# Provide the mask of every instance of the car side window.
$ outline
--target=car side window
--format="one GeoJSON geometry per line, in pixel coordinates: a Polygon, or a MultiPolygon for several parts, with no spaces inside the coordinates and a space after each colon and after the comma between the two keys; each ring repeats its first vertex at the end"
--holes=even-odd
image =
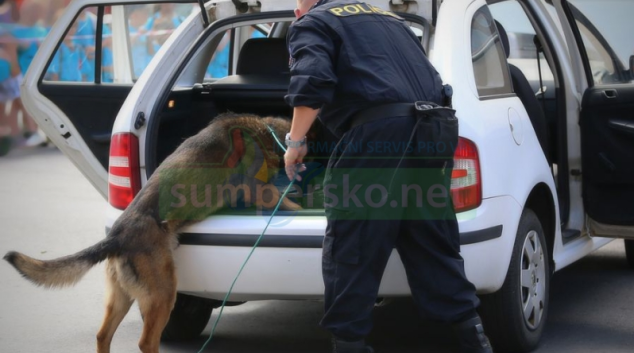
{"type": "Polygon", "coordinates": [[[471,53],[474,73],[478,94],[481,98],[492,96],[511,94],[512,90],[505,53],[494,21],[488,8],[485,5],[474,14],[471,25],[471,53]]]}
{"type": "Polygon", "coordinates": [[[599,2],[595,2],[580,0],[567,0],[569,15],[573,18],[583,45],[582,49],[587,57],[585,63],[591,74],[594,85],[618,83],[630,83],[634,78],[629,74],[630,58],[634,53],[634,43],[630,35],[634,29],[634,25],[631,19],[634,8],[634,1],[623,1],[607,0],[599,2]]]}
{"type": "Polygon", "coordinates": [[[94,6],[84,8],[70,27],[58,47],[46,71],[44,80],[51,82],[114,83],[134,83],[146,68],[150,61],[168,38],[194,8],[193,4],[162,3],[157,5],[153,4],[138,4],[111,6],[94,6]]]}
{"type": "Polygon", "coordinates": [[[228,76],[229,72],[230,61],[231,35],[231,31],[227,29],[222,36],[216,49],[213,54],[210,62],[208,66],[205,74],[205,78],[212,79],[217,79],[222,78],[228,76]]]}
{"type": "MultiPolygon", "coordinates": [[[[48,66],[45,77],[45,81],[70,82],[95,82],[95,64],[97,25],[97,19],[98,7],[88,7],[83,10],[68,29],[63,39],[48,66]]],[[[101,79],[104,83],[111,79],[111,67],[109,57],[111,57],[111,48],[108,46],[102,46],[102,54],[103,59],[101,64],[104,75],[101,79]]],[[[112,32],[108,24],[103,23],[101,34],[107,36],[112,32]]],[[[61,11],[56,14],[56,21],[62,15],[61,11]]]]}
{"type": "MultiPolygon", "coordinates": [[[[232,46],[233,37],[232,35],[233,31],[227,30],[222,36],[213,54],[206,71],[205,76],[206,79],[217,79],[225,77],[230,74],[231,62],[231,56],[230,54],[232,46]]],[[[258,25],[245,26],[241,28],[247,38],[263,38],[267,37],[271,27],[267,24],[256,24],[258,25]]]]}
{"type": "MultiPolygon", "coordinates": [[[[510,0],[489,5],[489,8],[495,20],[504,28],[507,33],[509,42],[509,55],[507,60],[508,64],[513,65],[521,70],[528,80],[535,92],[540,91],[540,74],[544,85],[548,87],[546,96],[551,97],[554,93],[554,76],[549,64],[545,58],[542,50],[538,51],[535,40],[536,32],[521,5],[515,0],[510,0]]],[[[551,8],[553,5],[546,5],[551,8]]]]}

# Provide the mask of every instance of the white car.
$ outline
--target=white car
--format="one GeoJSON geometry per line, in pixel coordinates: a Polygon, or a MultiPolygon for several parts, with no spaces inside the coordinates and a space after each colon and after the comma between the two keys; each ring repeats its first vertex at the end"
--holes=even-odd
{"type": "MultiPolygon", "coordinates": [[[[460,121],[460,143],[457,150],[451,192],[457,212],[467,276],[475,284],[482,299],[482,316],[496,351],[525,352],[536,348],[547,318],[550,275],[619,237],[634,239],[634,96],[632,44],[634,1],[546,0],[507,1],[463,0],[369,0],[370,4],[399,13],[418,35],[442,78],[454,88],[453,104],[460,121]]],[[[44,40],[21,86],[25,105],[51,139],[110,203],[105,216],[108,229],[160,164],[184,139],[194,134],[223,111],[292,115],[283,99],[289,80],[285,33],[294,16],[295,0],[216,0],[208,2],[152,0],[157,6],[132,0],[74,0],[44,40]],[[88,56],[69,48],[65,42],[96,49],[88,56]],[[59,72],[74,65],[76,54],[79,72],[59,72]]],[[[178,271],[178,301],[164,335],[173,338],[198,336],[226,292],[269,217],[247,210],[217,214],[186,229],[175,252],[178,271]]],[[[272,299],[318,299],[322,297],[321,248],[327,219],[318,203],[297,213],[279,212],[238,281],[230,298],[233,303],[272,299]]],[[[397,252],[393,252],[379,292],[382,297],[408,296],[409,288],[397,252]]],[[[626,240],[628,258],[634,263],[634,242],[626,240]]]]}

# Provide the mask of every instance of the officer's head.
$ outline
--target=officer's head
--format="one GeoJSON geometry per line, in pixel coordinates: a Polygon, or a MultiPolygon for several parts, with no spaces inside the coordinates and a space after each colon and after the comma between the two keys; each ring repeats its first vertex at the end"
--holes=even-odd
{"type": "Polygon", "coordinates": [[[294,11],[296,18],[298,18],[302,16],[307,13],[310,9],[318,0],[297,0],[297,7],[294,11]]]}

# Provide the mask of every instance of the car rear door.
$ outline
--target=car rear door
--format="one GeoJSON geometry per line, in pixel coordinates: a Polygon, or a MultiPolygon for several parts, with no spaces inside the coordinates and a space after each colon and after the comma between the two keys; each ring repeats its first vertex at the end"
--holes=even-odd
{"type": "Polygon", "coordinates": [[[71,3],[56,21],[48,36],[41,45],[25,77],[22,87],[22,96],[27,109],[56,146],[65,153],[105,198],[108,192],[108,174],[110,138],[114,122],[120,109],[138,78],[169,36],[192,11],[196,5],[193,1],[177,1],[154,0],[150,3],[127,0],[78,0],[71,3]]]}
{"type": "Polygon", "coordinates": [[[634,24],[631,20],[631,15],[634,11],[634,2],[622,0],[591,1],[587,0],[561,0],[562,19],[570,24],[569,40],[574,41],[577,47],[571,49],[571,56],[581,62],[577,70],[579,77],[585,77],[578,88],[581,99],[581,109],[579,121],[581,139],[583,200],[592,233],[596,235],[617,236],[634,239],[634,164],[631,159],[634,154],[634,79],[630,64],[634,48],[631,35],[634,31],[634,24]]]}

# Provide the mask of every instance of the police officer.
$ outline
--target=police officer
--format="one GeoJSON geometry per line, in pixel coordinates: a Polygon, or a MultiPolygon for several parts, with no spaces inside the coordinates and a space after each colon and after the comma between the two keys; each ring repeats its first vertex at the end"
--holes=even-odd
{"type": "Polygon", "coordinates": [[[385,266],[394,247],[398,250],[406,271],[413,298],[422,314],[429,319],[453,323],[463,352],[492,352],[476,309],[479,303],[474,285],[466,279],[462,257],[459,253],[459,236],[456,218],[448,191],[457,136],[457,122],[449,109],[438,108],[443,102],[441,79],[426,57],[420,41],[399,16],[371,5],[351,0],[298,0],[296,15],[298,19],[290,26],[288,34],[291,80],[286,100],[294,109],[292,128],[286,138],[287,150],[285,157],[286,171],[290,179],[301,179],[303,157],[307,154],[305,135],[318,116],[325,126],[340,139],[329,160],[323,189],[331,187],[324,204],[328,221],[324,243],[322,268],[325,287],[325,313],[320,325],[332,333],[335,353],[373,353],[364,340],[371,330],[371,314],[385,266]],[[421,205],[420,196],[408,194],[399,202],[386,200],[400,193],[399,182],[410,186],[418,180],[424,191],[433,191],[430,205],[421,205]],[[357,190],[372,180],[374,190],[357,190]],[[374,191],[379,191],[380,200],[371,199],[374,191]],[[429,108],[434,114],[419,113],[429,108]],[[344,188],[343,195],[332,192],[344,188]]]}

